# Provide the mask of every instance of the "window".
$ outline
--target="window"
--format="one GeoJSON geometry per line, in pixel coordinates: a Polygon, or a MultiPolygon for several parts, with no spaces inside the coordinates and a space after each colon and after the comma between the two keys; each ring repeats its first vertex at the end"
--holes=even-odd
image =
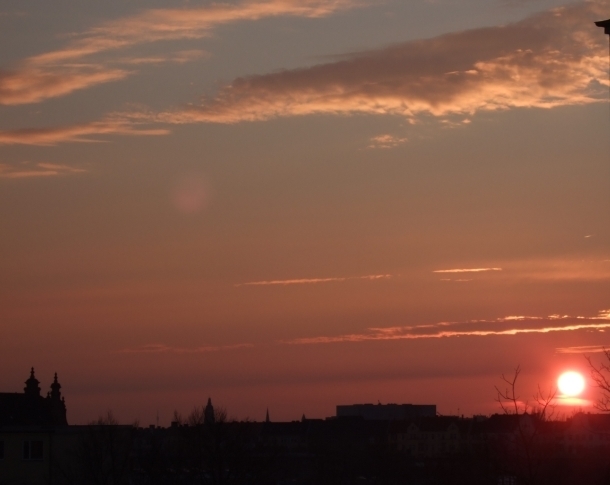
{"type": "Polygon", "coordinates": [[[23,441],[23,460],[43,460],[43,441],[39,440],[33,440],[31,441],[23,441]]]}

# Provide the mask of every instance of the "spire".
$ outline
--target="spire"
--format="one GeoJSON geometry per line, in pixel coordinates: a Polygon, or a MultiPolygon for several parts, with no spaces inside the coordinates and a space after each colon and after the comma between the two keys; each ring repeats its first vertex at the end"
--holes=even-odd
{"type": "Polygon", "coordinates": [[[215,417],[214,408],[211,401],[211,398],[208,398],[208,401],[204,411],[204,423],[207,424],[214,424],[215,420],[215,417]]]}
{"type": "Polygon", "coordinates": [[[40,396],[40,392],[41,390],[39,386],[39,381],[35,378],[34,369],[32,366],[29,379],[25,381],[26,386],[24,389],[24,393],[29,396],[35,397],[40,396]]]}
{"type": "Polygon", "coordinates": [[[267,423],[271,422],[270,421],[269,411],[267,407],[266,414],[265,422],[267,423]]]}
{"type": "Polygon", "coordinates": [[[307,421],[306,420],[306,418],[305,414],[303,414],[301,420],[303,422],[307,421]]]}
{"type": "Polygon", "coordinates": [[[61,392],[60,390],[62,386],[59,384],[57,374],[56,372],[54,375],[54,380],[50,387],[51,387],[51,390],[50,397],[57,400],[60,400],[61,396],[61,392]]]}

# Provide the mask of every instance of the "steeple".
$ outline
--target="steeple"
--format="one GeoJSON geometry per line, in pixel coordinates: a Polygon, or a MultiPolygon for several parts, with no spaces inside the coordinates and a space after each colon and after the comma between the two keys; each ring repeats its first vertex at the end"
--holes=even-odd
{"type": "Polygon", "coordinates": [[[61,399],[61,386],[58,381],[57,373],[55,373],[54,376],[54,381],[51,385],[51,391],[50,396],[52,399],[59,400],[61,399]]]}
{"type": "Polygon", "coordinates": [[[270,419],[268,407],[266,411],[266,416],[265,421],[266,423],[270,423],[270,419]]]}
{"type": "Polygon", "coordinates": [[[39,381],[35,378],[34,369],[32,366],[29,379],[25,381],[26,387],[24,388],[24,392],[27,396],[34,397],[39,397],[41,390],[39,386],[39,381]]]}
{"type": "Polygon", "coordinates": [[[204,411],[204,423],[207,424],[214,424],[215,421],[214,408],[211,401],[211,398],[208,398],[208,401],[204,411]]]}

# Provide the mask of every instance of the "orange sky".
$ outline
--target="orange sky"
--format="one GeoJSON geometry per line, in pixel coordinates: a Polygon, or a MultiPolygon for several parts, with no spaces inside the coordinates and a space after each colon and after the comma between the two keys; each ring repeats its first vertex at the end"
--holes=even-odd
{"type": "MultiPolygon", "coordinates": [[[[108,2],[102,9],[68,0],[53,8],[37,0],[26,5],[9,0],[0,8],[0,43],[12,46],[0,53],[0,343],[0,391],[19,391],[33,364],[44,388],[58,371],[72,423],[84,423],[111,408],[121,420],[168,424],[174,409],[185,412],[210,397],[237,418],[262,419],[268,406],[273,420],[330,416],[338,404],[379,401],[436,404],[442,414],[496,412],[494,387],[519,364],[523,397],[552,386],[562,370],[588,371],[583,353],[598,357],[610,331],[610,182],[607,37],[591,23],[610,16],[610,2],[508,1],[374,2],[347,0],[192,2],[108,2]]],[[[597,397],[588,387],[581,404],[597,397]]]]}

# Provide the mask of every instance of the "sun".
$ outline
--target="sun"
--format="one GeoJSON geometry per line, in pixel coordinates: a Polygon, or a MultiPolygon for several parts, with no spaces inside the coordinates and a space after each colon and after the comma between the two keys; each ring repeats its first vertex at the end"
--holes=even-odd
{"type": "Polygon", "coordinates": [[[576,396],[582,393],[585,387],[585,381],[584,377],[580,374],[571,370],[560,375],[557,382],[558,387],[561,393],[566,396],[576,396]]]}

